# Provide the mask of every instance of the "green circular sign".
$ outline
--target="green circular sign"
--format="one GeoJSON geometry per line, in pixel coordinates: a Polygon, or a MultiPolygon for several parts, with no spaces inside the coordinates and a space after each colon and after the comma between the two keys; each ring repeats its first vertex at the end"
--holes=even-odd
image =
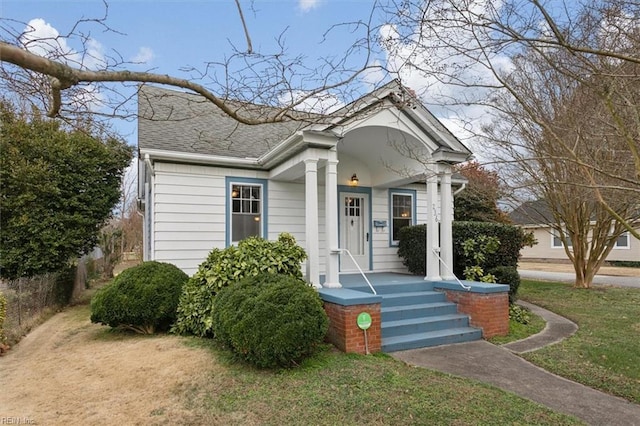
{"type": "Polygon", "coordinates": [[[357,320],[357,324],[360,329],[364,330],[368,329],[371,325],[372,324],[372,320],[370,314],[365,312],[363,312],[358,315],[357,320]]]}

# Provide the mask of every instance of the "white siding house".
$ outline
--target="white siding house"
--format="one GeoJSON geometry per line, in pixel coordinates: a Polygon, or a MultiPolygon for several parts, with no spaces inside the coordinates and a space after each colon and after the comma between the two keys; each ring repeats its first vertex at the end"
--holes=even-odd
{"type": "MultiPolygon", "coordinates": [[[[174,263],[188,274],[193,274],[212,248],[226,247],[251,234],[274,240],[282,232],[292,233],[309,256],[306,264],[307,278],[315,286],[320,286],[320,275],[325,275],[325,286],[339,286],[339,274],[356,270],[406,272],[397,253],[397,229],[408,224],[426,223],[435,239],[428,241],[427,275],[432,279],[447,277],[452,266],[451,222],[453,218],[452,188],[464,182],[452,176],[452,165],[469,159],[471,152],[395,81],[335,113],[305,122],[289,122],[252,126],[240,125],[197,96],[148,86],[141,87],[139,93],[139,196],[145,219],[145,259],[174,263]],[[357,267],[346,254],[342,249],[348,249],[357,262],[357,267]]],[[[251,106],[265,113],[270,108],[251,106]]]]}
{"type": "MultiPolygon", "coordinates": [[[[523,203],[510,214],[512,221],[527,231],[532,233],[537,243],[532,247],[524,247],[521,252],[522,260],[537,261],[569,261],[565,248],[555,228],[551,225],[554,221],[548,206],[540,200],[523,203]]],[[[606,261],[623,261],[640,262],[640,241],[629,232],[623,232],[617,239],[611,251],[607,257],[606,261]]],[[[591,231],[588,236],[591,238],[591,231]]]]}

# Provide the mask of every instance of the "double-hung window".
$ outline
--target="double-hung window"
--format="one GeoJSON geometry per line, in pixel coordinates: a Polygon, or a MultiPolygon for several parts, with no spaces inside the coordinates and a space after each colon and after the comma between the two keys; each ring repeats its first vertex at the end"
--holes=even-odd
{"type": "Polygon", "coordinates": [[[227,228],[227,240],[229,244],[234,244],[246,238],[253,236],[265,237],[265,223],[264,223],[266,192],[266,184],[259,180],[254,180],[244,179],[237,181],[228,178],[227,182],[229,206],[229,212],[227,228]]]}
{"type": "MultiPolygon", "coordinates": [[[[564,246],[560,237],[560,233],[557,229],[553,229],[552,232],[552,248],[563,248],[564,246]]],[[[567,241],[568,247],[572,247],[572,243],[571,238],[567,233],[565,229],[564,234],[564,235],[567,241]]]]}
{"type": "Polygon", "coordinates": [[[407,190],[395,191],[390,192],[390,213],[391,225],[390,234],[391,245],[397,245],[399,242],[399,233],[401,228],[415,224],[415,191],[407,190]]]}
{"type": "Polygon", "coordinates": [[[617,238],[615,243],[614,248],[619,249],[623,248],[626,249],[630,248],[630,234],[628,231],[624,232],[617,238]]]}

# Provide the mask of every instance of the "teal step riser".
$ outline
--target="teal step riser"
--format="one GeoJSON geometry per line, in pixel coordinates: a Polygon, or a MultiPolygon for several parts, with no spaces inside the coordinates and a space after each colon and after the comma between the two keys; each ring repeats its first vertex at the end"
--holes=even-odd
{"type": "Polygon", "coordinates": [[[471,332],[462,334],[458,333],[446,336],[441,336],[434,338],[418,339],[406,342],[402,342],[390,344],[385,344],[384,338],[382,342],[382,352],[390,352],[436,346],[455,343],[459,343],[477,340],[481,339],[481,333],[479,329],[477,332],[471,332]]]}
{"type": "Polygon", "coordinates": [[[388,297],[382,296],[383,298],[381,307],[383,308],[388,307],[403,306],[415,304],[438,303],[447,301],[446,297],[443,293],[435,292],[425,292],[419,295],[410,295],[394,297],[388,297]]]}
{"type": "Polygon", "coordinates": [[[409,308],[401,310],[390,311],[383,308],[381,310],[381,320],[384,325],[384,321],[390,321],[408,319],[423,317],[429,317],[447,314],[453,314],[457,313],[457,306],[452,303],[451,304],[437,305],[432,306],[428,304],[422,306],[409,308]]]}
{"type": "MultiPolygon", "coordinates": [[[[418,281],[420,282],[396,284],[383,284],[373,285],[374,288],[379,295],[405,293],[409,292],[432,291],[434,290],[433,283],[423,281],[418,281]]],[[[349,286],[347,288],[368,293],[372,293],[371,288],[366,285],[358,285],[360,286],[353,287],[349,286]]]]}
{"type": "Polygon", "coordinates": [[[444,330],[454,328],[461,328],[470,326],[468,317],[461,316],[461,317],[454,319],[445,319],[433,321],[426,321],[415,324],[400,325],[394,326],[385,326],[383,323],[381,333],[383,339],[391,337],[401,336],[440,330],[444,330]]]}

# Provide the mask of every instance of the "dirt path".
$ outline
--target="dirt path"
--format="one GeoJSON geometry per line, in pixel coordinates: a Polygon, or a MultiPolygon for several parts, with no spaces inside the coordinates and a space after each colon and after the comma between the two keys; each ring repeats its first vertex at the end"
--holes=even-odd
{"type": "Polygon", "coordinates": [[[194,421],[197,415],[186,407],[185,392],[210,375],[215,366],[210,353],[203,349],[186,347],[182,338],[171,336],[142,337],[108,332],[108,328],[90,323],[88,306],[77,306],[58,314],[34,330],[5,356],[0,358],[0,424],[70,425],[105,424],[185,424],[194,421]]]}

